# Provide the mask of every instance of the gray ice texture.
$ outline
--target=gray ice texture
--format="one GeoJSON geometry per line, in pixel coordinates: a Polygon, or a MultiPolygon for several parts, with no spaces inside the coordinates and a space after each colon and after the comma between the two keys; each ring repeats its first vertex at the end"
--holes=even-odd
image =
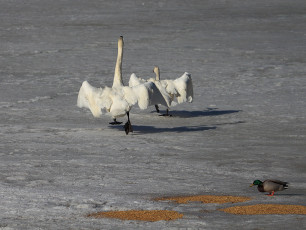
{"type": "Polygon", "coordinates": [[[302,229],[306,227],[306,218],[302,215],[268,215],[242,216],[224,213],[217,209],[238,205],[248,205],[261,203],[306,205],[306,0],[158,0],[154,1],[124,0],[113,1],[95,0],[0,0],[0,229],[226,229],[302,229]],[[117,50],[117,39],[122,35],[125,40],[123,63],[123,80],[126,85],[132,72],[143,78],[154,77],[153,68],[156,64],[161,69],[161,78],[172,79],[179,77],[186,71],[192,75],[194,91],[194,102],[181,104],[170,109],[173,117],[159,117],[154,107],[144,111],[133,107],[130,116],[135,131],[127,136],[121,126],[110,126],[111,117],[106,115],[96,119],[91,113],[76,106],[77,94],[82,82],[86,80],[96,87],[112,86],[117,50]],[[87,214],[101,211],[131,209],[163,209],[183,212],[184,218],[172,221],[147,222],[86,218],[87,214]],[[249,196],[253,200],[239,204],[204,204],[198,203],[180,204],[153,201],[157,196],[218,195],[249,196]],[[256,179],[264,180],[270,178],[290,182],[289,189],[269,197],[248,186],[256,179]]]}

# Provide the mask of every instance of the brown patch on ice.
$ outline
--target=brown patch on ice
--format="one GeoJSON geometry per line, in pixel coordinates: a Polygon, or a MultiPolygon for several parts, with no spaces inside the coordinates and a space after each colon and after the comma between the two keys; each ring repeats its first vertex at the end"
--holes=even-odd
{"type": "Polygon", "coordinates": [[[136,220],[153,222],[158,221],[164,220],[165,221],[169,221],[184,217],[182,216],[184,215],[180,213],[175,211],[165,210],[129,210],[125,211],[110,211],[94,213],[88,215],[87,217],[100,218],[112,218],[124,220],[136,220]]]}
{"type": "Polygon", "coordinates": [[[296,205],[291,205],[271,204],[256,204],[258,205],[241,206],[237,206],[221,209],[219,210],[221,211],[233,214],[240,215],[254,215],[275,214],[295,214],[306,215],[306,206],[296,205]]]}
{"type": "Polygon", "coordinates": [[[198,195],[196,196],[187,196],[171,197],[157,198],[153,200],[159,201],[163,201],[167,200],[172,201],[179,203],[185,204],[191,202],[213,203],[231,203],[244,202],[252,199],[248,197],[236,196],[226,196],[206,195],[198,195]]]}

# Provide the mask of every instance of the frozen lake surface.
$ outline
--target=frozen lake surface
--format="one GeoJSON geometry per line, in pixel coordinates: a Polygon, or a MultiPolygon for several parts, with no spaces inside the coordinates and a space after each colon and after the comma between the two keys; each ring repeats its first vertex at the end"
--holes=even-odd
{"type": "Polygon", "coordinates": [[[275,215],[241,216],[223,213],[217,209],[241,204],[204,204],[199,203],[181,204],[153,201],[153,198],[174,195],[219,195],[248,196],[253,199],[242,204],[306,204],[306,2],[286,0],[257,1],[243,0],[140,1],[136,0],[106,1],[67,0],[63,1],[35,0],[1,1],[0,16],[0,229],[239,229],[301,229],[306,227],[306,217],[301,215],[275,215]],[[77,94],[82,82],[86,80],[95,86],[111,86],[117,53],[117,40],[120,35],[124,35],[125,43],[123,66],[123,79],[126,84],[132,72],[142,77],[153,77],[153,66],[158,65],[161,70],[161,78],[177,78],[186,71],[192,74],[195,100],[192,104],[187,103],[172,108],[173,118],[159,117],[153,108],[141,112],[136,106],[131,111],[131,120],[135,132],[126,136],[122,128],[110,126],[111,117],[106,115],[96,120],[89,111],[80,109],[76,106],[77,94]],[[143,222],[85,218],[88,213],[110,210],[125,210],[129,209],[164,209],[182,212],[184,217],[176,221],[143,222]],[[290,183],[290,188],[270,198],[249,187],[254,179],[279,178],[290,183]]]}

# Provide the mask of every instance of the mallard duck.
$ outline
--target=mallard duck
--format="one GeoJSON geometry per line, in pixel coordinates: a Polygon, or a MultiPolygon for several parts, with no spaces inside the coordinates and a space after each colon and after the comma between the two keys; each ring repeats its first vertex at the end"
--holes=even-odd
{"type": "Polygon", "coordinates": [[[255,185],[258,185],[258,187],[257,187],[259,192],[269,192],[268,196],[273,196],[275,191],[281,191],[288,188],[288,182],[283,182],[279,180],[270,180],[268,179],[263,182],[259,180],[255,180],[250,186],[251,187],[255,185]]]}

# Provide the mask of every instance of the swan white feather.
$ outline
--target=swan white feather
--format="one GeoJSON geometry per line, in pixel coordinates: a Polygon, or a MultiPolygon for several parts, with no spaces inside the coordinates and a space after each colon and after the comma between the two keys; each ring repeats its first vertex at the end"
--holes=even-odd
{"type": "MultiPolygon", "coordinates": [[[[191,74],[185,72],[181,77],[174,80],[173,79],[173,84],[176,92],[175,96],[177,99],[177,101],[179,104],[185,102],[190,102],[190,104],[193,100],[193,86],[192,81],[191,74]]],[[[163,84],[163,80],[161,80],[162,85],[163,84]]],[[[168,82],[170,81],[172,80],[168,80],[168,82]]],[[[169,92],[171,92],[170,91],[166,91],[169,92]]],[[[167,88],[165,89],[167,90],[167,88]]]]}
{"type": "MultiPolygon", "coordinates": [[[[146,82],[153,82],[159,90],[161,93],[164,99],[167,103],[165,106],[169,107],[175,105],[176,103],[174,100],[177,99],[177,103],[189,102],[193,102],[193,88],[191,74],[190,74],[186,72],[180,77],[174,80],[160,80],[159,72],[159,68],[155,66],[154,71],[156,74],[156,79],[152,78],[145,80],[141,78],[139,78],[134,74],[131,75],[129,82],[129,86],[132,87],[140,84],[144,84],[146,82]]],[[[158,103],[156,104],[160,104],[162,103],[158,103]]]]}
{"type": "Polygon", "coordinates": [[[82,108],[86,108],[90,110],[94,117],[99,117],[103,114],[102,110],[105,109],[105,111],[111,114],[114,119],[124,116],[129,112],[133,105],[138,103],[139,109],[147,109],[149,106],[154,104],[158,101],[160,104],[167,105],[167,103],[156,86],[153,82],[147,82],[143,84],[138,84],[132,87],[126,86],[123,85],[122,76],[122,68],[123,46],[123,39],[121,36],[118,41],[118,53],[114,77],[113,84],[112,88],[107,87],[101,88],[97,88],[91,85],[86,81],[83,82],[81,87],[79,91],[77,103],[78,107],[82,108]]]}
{"type": "MultiPolygon", "coordinates": [[[[103,113],[103,109],[110,113],[113,118],[116,118],[124,116],[130,110],[132,106],[138,103],[139,108],[143,110],[156,103],[156,101],[161,101],[163,98],[155,84],[150,82],[143,84],[138,85],[134,87],[128,87],[124,86],[119,88],[111,88],[107,87],[103,88],[96,88],[92,86],[86,81],[84,81],[81,88],[80,88],[77,105],[81,108],[88,108],[92,113],[94,117],[100,117],[103,113]]],[[[165,101],[163,104],[166,105],[165,101]]]]}
{"type": "MultiPolygon", "coordinates": [[[[137,77],[135,73],[132,73],[130,77],[129,83],[129,87],[134,88],[136,89],[136,93],[138,92],[137,89],[142,86],[144,86],[148,89],[149,95],[149,102],[147,106],[147,107],[153,105],[157,104],[161,104],[167,107],[170,106],[170,98],[169,96],[161,85],[160,82],[154,80],[154,79],[147,81],[143,79],[137,77]]],[[[141,108],[139,104],[138,104],[140,108],[141,108]]]]}

